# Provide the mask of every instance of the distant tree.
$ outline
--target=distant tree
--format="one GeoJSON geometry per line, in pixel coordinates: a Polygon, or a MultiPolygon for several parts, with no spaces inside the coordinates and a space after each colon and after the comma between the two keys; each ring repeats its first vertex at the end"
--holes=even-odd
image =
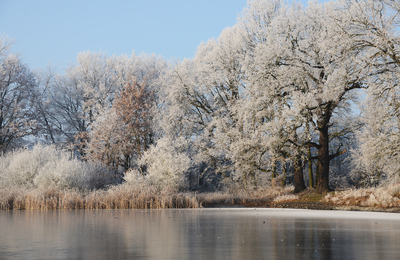
{"type": "Polygon", "coordinates": [[[33,96],[33,101],[32,105],[35,112],[33,116],[37,124],[37,130],[35,135],[42,142],[48,144],[57,144],[62,142],[63,136],[62,127],[60,126],[60,122],[53,101],[53,97],[54,93],[52,93],[56,78],[53,68],[50,67],[46,70],[35,72],[38,85],[33,96]]]}
{"type": "Polygon", "coordinates": [[[132,163],[138,160],[146,149],[148,149],[153,140],[152,117],[154,102],[154,92],[150,91],[146,82],[138,83],[135,79],[131,83],[127,83],[122,91],[116,97],[112,108],[97,116],[95,121],[91,126],[91,130],[88,135],[89,139],[86,150],[86,159],[97,160],[104,162],[107,165],[116,169],[121,167],[126,171],[132,167],[132,163]]]}
{"type": "Polygon", "coordinates": [[[83,108],[84,99],[82,90],[78,87],[79,81],[68,72],[62,76],[56,75],[54,79],[54,84],[49,85],[49,93],[48,91],[49,103],[46,112],[50,117],[52,124],[63,137],[61,141],[67,144],[75,144],[75,136],[80,133],[86,133],[89,123],[85,115],[83,108]]]}
{"type": "Polygon", "coordinates": [[[132,83],[128,83],[116,99],[113,107],[116,111],[117,115],[121,122],[126,127],[122,138],[125,144],[125,148],[122,152],[124,160],[123,161],[123,166],[125,170],[129,169],[131,166],[131,160],[134,159],[140,158],[144,151],[148,149],[153,142],[153,131],[152,127],[153,111],[155,97],[154,93],[149,88],[149,86],[145,80],[139,84],[135,79],[132,83]]]}
{"type": "Polygon", "coordinates": [[[38,74],[39,87],[35,96],[36,119],[40,126],[40,139],[50,143],[62,143],[77,150],[83,156],[88,135],[94,122],[98,118],[112,107],[116,96],[133,77],[142,82],[146,76],[151,74],[153,78],[147,78],[148,86],[153,87],[153,83],[161,72],[165,63],[160,57],[146,55],[118,56],[108,57],[105,53],[78,53],[77,64],[68,67],[63,75],[56,74],[49,69],[38,74]]]}
{"type": "Polygon", "coordinates": [[[35,79],[34,75],[22,61],[18,56],[12,54],[8,54],[7,51],[9,45],[6,39],[0,37],[0,152],[4,152],[19,145],[23,137],[31,134],[34,128],[35,122],[31,120],[32,116],[31,102],[31,98],[37,85],[35,79]]]}

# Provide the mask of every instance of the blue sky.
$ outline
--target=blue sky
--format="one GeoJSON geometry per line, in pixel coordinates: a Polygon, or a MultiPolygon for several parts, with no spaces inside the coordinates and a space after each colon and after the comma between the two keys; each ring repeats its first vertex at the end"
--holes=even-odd
{"type": "Polygon", "coordinates": [[[190,58],[194,56],[197,46],[203,41],[218,37],[222,30],[235,24],[237,17],[247,4],[247,0],[127,0],[112,0],[107,1],[99,0],[0,0],[0,33],[7,35],[15,41],[12,52],[19,54],[32,69],[45,68],[51,63],[59,71],[64,70],[68,64],[73,64],[76,60],[77,53],[87,51],[104,51],[109,55],[131,54],[134,50],[137,54],[144,53],[161,55],[167,59],[178,58],[190,58]]]}

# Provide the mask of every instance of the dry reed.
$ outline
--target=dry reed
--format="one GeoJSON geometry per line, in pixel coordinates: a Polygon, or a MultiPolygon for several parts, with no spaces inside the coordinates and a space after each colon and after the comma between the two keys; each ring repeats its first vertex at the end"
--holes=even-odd
{"type": "Polygon", "coordinates": [[[66,190],[48,189],[48,190],[29,188],[8,188],[0,189],[0,210],[46,210],[69,209],[152,209],[175,208],[197,208],[205,206],[224,206],[245,205],[249,203],[260,201],[272,201],[275,197],[287,195],[292,191],[293,187],[270,187],[260,188],[252,191],[238,190],[235,192],[223,192],[197,193],[193,192],[185,193],[180,193],[167,189],[161,189],[154,186],[144,186],[130,185],[126,184],[112,186],[107,189],[102,190],[82,191],[70,189],[66,190]]]}
{"type": "Polygon", "coordinates": [[[201,207],[195,193],[174,193],[167,190],[161,190],[151,187],[143,188],[131,187],[128,185],[119,185],[111,187],[107,190],[98,190],[82,192],[75,190],[65,190],[61,191],[51,190],[45,190],[22,188],[14,188],[0,189],[0,210],[44,210],[67,209],[150,209],[173,208],[196,208],[201,207]]]}
{"type": "Polygon", "coordinates": [[[198,195],[201,206],[243,206],[262,205],[264,203],[273,201],[276,197],[288,195],[293,192],[293,186],[280,187],[278,186],[274,187],[268,186],[263,187],[259,187],[255,189],[248,190],[240,189],[232,190],[224,192],[215,192],[205,193],[198,195]]]}

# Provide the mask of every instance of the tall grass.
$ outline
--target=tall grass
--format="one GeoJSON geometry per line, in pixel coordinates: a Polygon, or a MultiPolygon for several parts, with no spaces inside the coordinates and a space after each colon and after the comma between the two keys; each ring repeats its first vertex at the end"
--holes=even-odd
{"type": "Polygon", "coordinates": [[[67,209],[150,209],[173,208],[199,208],[200,204],[194,193],[172,193],[167,190],[161,191],[149,188],[141,189],[127,185],[115,185],[106,190],[81,191],[77,190],[50,190],[19,188],[14,188],[0,189],[0,210],[44,210],[67,209]]]}
{"type": "Polygon", "coordinates": [[[253,192],[244,191],[237,193],[222,192],[198,193],[193,192],[189,193],[177,192],[173,189],[166,188],[160,189],[155,186],[138,186],[126,183],[118,185],[111,186],[107,189],[89,190],[84,191],[75,189],[62,190],[19,187],[0,189],[0,210],[45,210],[68,209],[151,209],[174,208],[199,208],[205,206],[228,206],[241,205],[245,206],[249,203],[271,201],[280,196],[287,196],[292,190],[292,188],[272,187],[251,191],[253,192]]]}

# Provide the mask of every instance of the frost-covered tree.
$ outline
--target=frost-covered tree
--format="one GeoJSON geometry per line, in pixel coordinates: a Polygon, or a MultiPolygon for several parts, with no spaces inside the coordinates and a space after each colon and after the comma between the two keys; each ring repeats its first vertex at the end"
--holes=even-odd
{"type": "MultiPolygon", "coordinates": [[[[278,149],[271,149],[284,151],[299,171],[302,167],[302,149],[310,146],[317,150],[316,158],[318,163],[317,172],[318,180],[317,189],[321,192],[329,191],[329,173],[330,161],[344,152],[341,142],[337,147],[332,147],[333,140],[349,132],[351,125],[345,125],[351,120],[345,120],[349,115],[351,102],[354,98],[355,89],[363,88],[362,80],[364,76],[362,64],[358,60],[358,52],[354,49],[349,38],[336,23],[337,16],[341,14],[336,11],[336,7],[330,3],[324,4],[310,3],[306,8],[296,5],[289,7],[283,6],[276,17],[267,24],[263,24],[262,28],[268,32],[254,47],[254,51],[248,63],[249,79],[249,89],[254,98],[252,102],[258,106],[259,114],[266,114],[261,117],[267,130],[266,134],[267,138],[274,136],[280,138],[275,144],[278,149]]],[[[265,2],[261,0],[256,2],[265,2]]]]}
{"type": "Polygon", "coordinates": [[[54,111],[51,116],[51,121],[55,129],[62,134],[64,143],[73,144],[75,141],[75,136],[79,133],[83,133],[87,131],[89,122],[85,116],[83,108],[84,99],[83,98],[83,91],[78,88],[78,80],[67,71],[64,76],[56,75],[54,79],[54,84],[49,85],[49,90],[48,94],[49,100],[48,108],[47,112],[54,111]]]}
{"type": "Polygon", "coordinates": [[[400,44],[399,37],[400,5],[397,1],[375,0],[364,0],[355,2],[345,1],[343,10],[347,15],[344,20],[349,26],[345,32],[352,37],[355,46],[363,51],[365,58],[364,62],[370,74],[365,83],[369,86],[362,109],[362,120],[364,125],[357,135],[360,146],[353,153],[353,162],[356,167],[355,172],[363,174],[373,185],[382,177],[398,177],[400,172],[399,165],[400,161],[398,144],[400,143],[399,132],[400,105],[398,101],[400,93],[398,79],[400,75],[400,44]]]}
{"type": "Polygon", "coordinates": [[[88,160],[100,162],[104,164],[111,169],[118,170],[120,163],[120,158],[121,154],[119,150],[124,147],[124,144],[121,135],[124,131],[124,126],[118,121],[118,117],[114,109],[109,109],[97,115],[94,122],[92,123],[86,139],[84,141],[84,158],[88,160]]]}
{"type": "Polygon", "coordinates": [[[357,119],[352,110],[359,94],[358,89],[367,88],[366,79],[371,75],[370,64],[366,63],[367,52],[364,45],[356,40],[359,35],[352,34],[355,24],[349,20],[348,2],[319,4],[311,3],[305,8],[297,4],[288,7],[281,1],[251,0],[235,26],[225,30],[218,39],[209,41],[200,46],[194,59],[181,61],[174,65],[164,78],[163,89],[164,102],[162,108],[161,128],[163,133],[171,137],[184,137],[192,143],[190,151],[196,159],[207,163],[209,169],[221,174],[225,173],[243,180],[249,177],[264,176],[276,176],[279,167],[283,170],[287,164],[293,168],[296,192],[305,189],[302,169],[306,163],[317,162],[317,189],[321,192],[329,191],[330,162],[347,151],[357,119]]]}
{"type": "Polygon", "coordinates": [[[108,166],[117,169],[121,166],[126,171],[132,167],[134,162],[138,160],[146,149],[153,143],[153,133],[152,124],[154,101],[154,95],[146,81],[140,82],[134,79],[131,83],[127,83],[123,90],[117,95],[113,104],[112,108],[97,116],[95,121],[91,126],[91,130],[88,135],[89,139],[86,150],[86,159],[97,160],[104,162],[108,166]]]}
{"type": "Polygon", "coordinates": [[[56,78],[56,75],[53,68],[50,67],[45,70],[38,71],[35,73],[38,86],[33,96],[33,101],[32,105],[35,112],[33,116],[36,122],[37,126],[37,130],[35,135],[41,142],[54,145],[62,142],[65,137],[62,132],[63,128],[60,121],[60,116],[53,101],[54,93],[52,93],[56,78]]]}
{"type": "Polygon", "coordinates": [[[83,101],[82,108],[86,119],[89,123],[93,122],[97,112],[107,107],[110,107],[115,97],[116,91],[120,89],[124,83],[119,77],[114,76],[119,74],[115,70],[114,64],[115,60],[106,56],[104,53],[96,53],[87,52],[83,53],[79,53],[77,59],[77,64],[74,66],[69,68],[69,76],[75,80],[77,84],[77,89],[81,91],[83,101]]]}
{"type": "Polygon", "coordinates": [[[350,91],[361,87],[358,63],[354,61],[356,55],[331,18],[335,16],[333,7],[312,4],[306,9],[296,5],[290,8],[277,1],[250,1],[237,25],[224,31],[217,40],[211,40],[199,47],[196,56],[193,60],[186,60],[174,66],[165,81],[165,98],[164,131],[173,136],[183,136],[192,141],[196,151],[196,158],[204,161],[217,172],[237,175],[241,180],[267,172],[273,173],[278,160],[282,165],[290,161],[294,168],[296,182],[299,191],[305,188],[302,173],[305,149],[310,145],[318,151],[319,189],[323,191],[329,190],[329,161],[342,153],[340,146],[332,153],[333,148],[330,144],[332,138],[340,137],[339,132],[346,133],[345,125],[338,123],[340,115],[349,107],[350,91]]]}
{"type": "Polygon", "coordinates": [[[105,53],[95,53],[87,52],[78,54],[77,63],[67,69],[63,75],[57,75],[48,71],[43,72],[38,76],[40,85],[40,88],[37,94],[36,106],[38,110],[37,116],[41,126],[41,138],[47,138],[49,143],[61,143],[72,144],[78,148],[80,152],[84,155],[85,143],[87,140],[91,125],[97,117],[112,107],[116,96],[133,77],[137,78],[139,81],[143,81],[145,76],[151,74],[153,77],[146,79],[150,87],[156,86],[152,82],[157,78],[165,63],[160,57],[147,55],[117,56],[108,57],[105,53]]]}
{"type": "Polygon", "coordinates": [[[193,60],[184,60],[176,64],[164,75],[160,95],[163,99],[160,113],[161,117],[156,121],[161,123],[162,132],[170,138],[184,137],[191,142],[190,153],[197,164],[202,175],[199,179],[204,180],[211,176],[214,181],[220,176],[231,171],[230,167],[231,163],[227,155],[226,145],[221,142],[219,132],[223,132],[222,128],[236,127],[232,107],[241,97],[243,89],[243,74],[241,62],[244,58],[244,45],[237,26],[223,31],[218,39],[213,39],[200,45],[193,60]],[[202,174],[212,173],[207,177],[202,174]]]}
{"type": "Polygon", "coordinates": [[[6,38],[2,36],[0,39],[0,152],[4,152],[18,145],[22,137],[26,136],[31,134],[35,123],[32,119],[31,99],[37,85],[34,75],[18,56],[8,53],[8,48],[10,45],[6,38]]]}

